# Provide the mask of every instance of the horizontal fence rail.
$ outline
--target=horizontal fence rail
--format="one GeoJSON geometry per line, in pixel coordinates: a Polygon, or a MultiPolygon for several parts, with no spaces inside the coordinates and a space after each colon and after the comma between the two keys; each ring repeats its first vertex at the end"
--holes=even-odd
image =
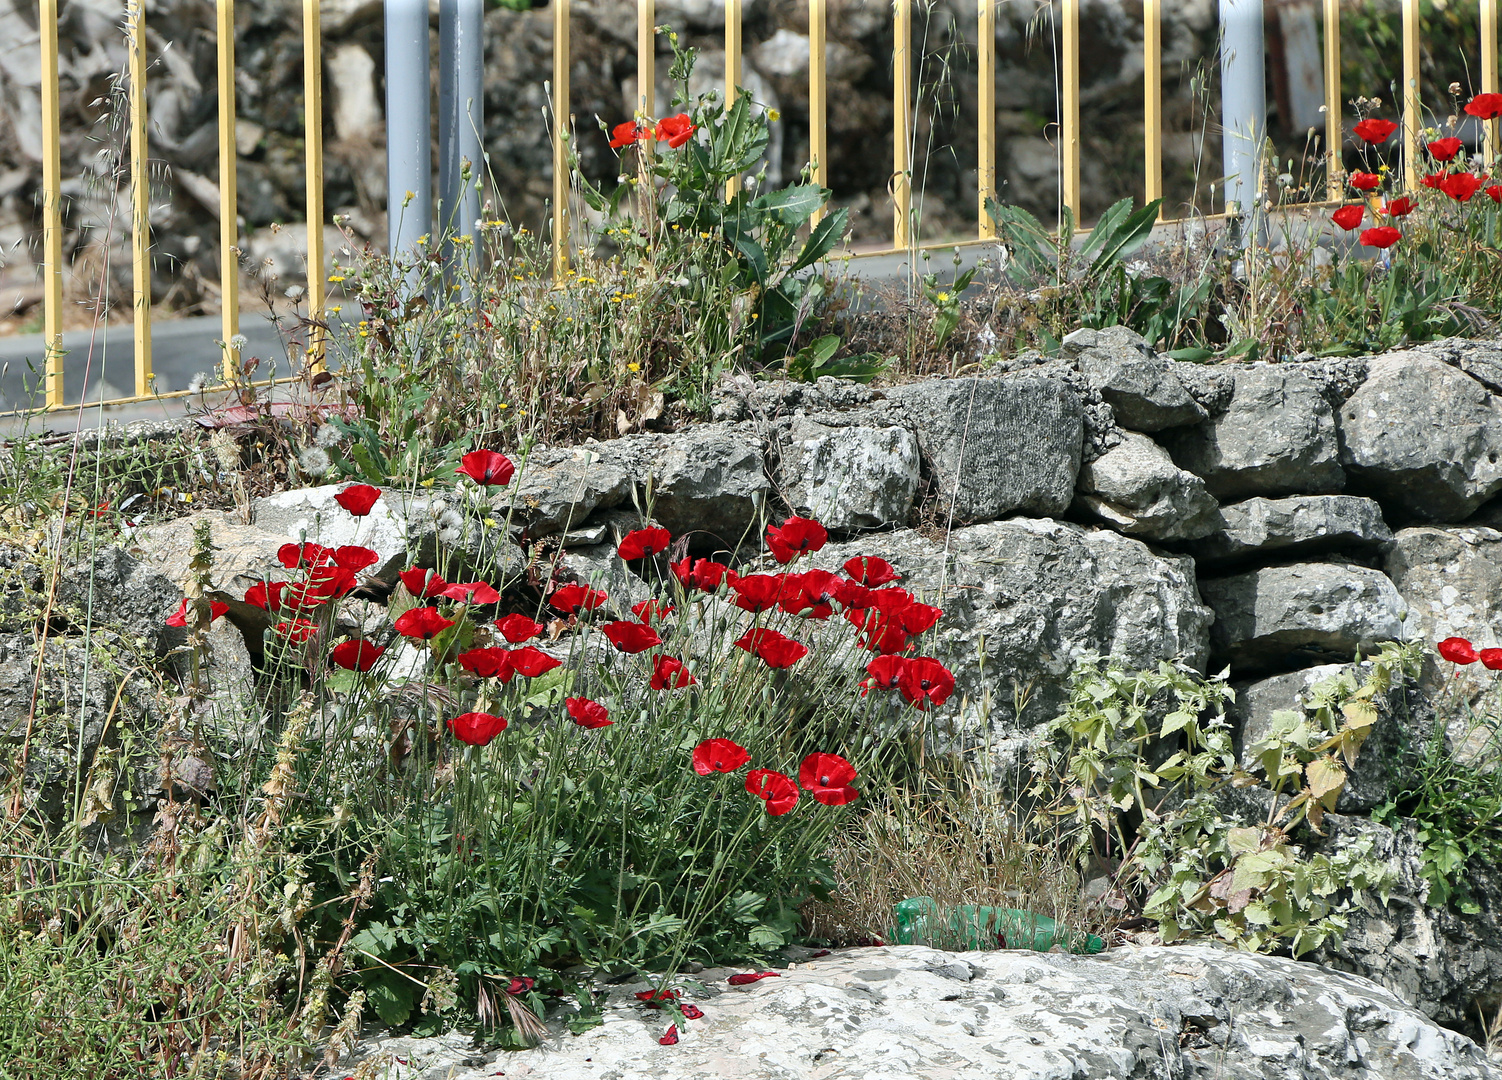
{"type": "MultiPolygon", "coordinates": [[[[979,0],[975,17],[978,112],[977,210],[975,238],[916,245],[911,189],[915,147],[913,0],[889,0],[894,17],[890,60],[893,86],[892,167],[888,182],[893,214],[892,248],[860,255],[903,253],[995,242],[995,227],[985,207],[996,194],[995,31],[998,0],[979,0]]],[[[58,0],[39,0],[43,188],[41,197],[46,411],[66,407],[62,333],[62,191],[58,81],[58,0]]],[[[144,401],[159,396],[152,393],[146,24],[144,0],[128,0],[124,13],[127,38],[135,383],[133,395],[89,405],[144,401]]],[[[234,0],[216,0],[220,280],[225,382],[239,374],[239,250],[236,175],[234,0]]],[[[327,316],[323,234],[322,55],[319,0],[302,0],[309,316],[314,326],[305,345],[305,363],[315,371],[324,363],[327,343],[319,326],[327,316]]],[[[569,105],[571,0],[552,0],[553,58],[548,90],[552,120],[552,249],[555,275],[565,273],[570,255],[569,133],[573,128],[569,105]]],[[[1080,0],[1053,0],[1059,77],[1057,132],[1060,209],[1080,221],[1080,0]]],[[[1144,192],[1147,202],[1163,197],[1162,122],[1163,114],[1161,0],[1143,0],[1144,126],[1144,192]]],[[[1405,186],[1418,187],[1421,132],[1419,0],[1401,0],[1402,32],[1401,142],[1405,186]]],[[[1339,201],[1343,195],[1340,60],[1340,0],[1322,0],[1325,127],[1328,201],[1339,201]]],[[[809,0],[809,159],[814,180],[829,185],[826,65],[826,0],[809,0]]],[[[655,0],[637,0],[637,113],[649,117],[655,109],[655,0]]],[[[1480,92],[1498,93],[1497,0],[1479,0],[1480,92]]],[[[724,0],[726,101],[745,91],[740,86],[742,2],[724,0]]],[[[413,207],[411,192],[388,191],[388,216],[416,213],[426,233],[432,214],[426,192],[413,207]]],[[[1482,123],[1483,149],[1490,160],[1499,152],[1497,119],[1482,123]]],[[[730,181],[725,197],[734,198],[739,183],[730,181]]]]}

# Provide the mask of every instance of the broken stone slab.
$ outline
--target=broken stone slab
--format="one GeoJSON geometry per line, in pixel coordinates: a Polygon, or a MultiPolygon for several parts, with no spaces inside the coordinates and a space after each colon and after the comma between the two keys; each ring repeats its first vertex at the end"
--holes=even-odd
{"type": "Polygon", "coordinates": [[[363,1039],[337,1072],[372,1073],[380,1060],[406,1062],[402,1076],[480,1080],[498,1072],[527,1080],[597,1080],[601,1077],[742,1080],[1037,1080],[1074,1077],[1107,1080],[1162,1076],[1198,1080],[1305,1080],[1495,1080],[1502,1072],[1471,1039],[1440,1026],[1393,992],[1367,979],[1314,964],[1202,945],[1116,947],[1095,957],[1013,950],[954,953],[916,944],[836,950],[743,988],[726,985],[735,968],[709,968],[683,980],[683,1000],[702,1011],[702,1019],[676,1021],[677,1042],[659,1042],[674,1018],[642,1009],[633,994],[652,988],[646,980],[602,988],[604,1021],[579,1035],[568,1034],[565,1011],[548,1018],[556,1037],[543,1047],[506,1053],[501,1061],[455,1034],[426,1038],[387,1035],[363,1039]]]}
{"type": "Polygon", "coordinates": [[[795,512],[815,518],[831,530],[843,531],[905,525],[910,514],[920,478],[920,455],[917,437],[904,427],[829,426],[801,416],[794,418],[780,441],[779,479],[782,495],[795,512]]]}
{"type": "MultiPolygon", "coordinates": [[[[1387,552],[1384,568],[1410,606],[1420,638],[1431,645],[1451,636],[1467,638],[1477,650],[1502,646],[1502,532],[1492,528],[1419,526],[1400,530],[1387,552]]],[[[1454,665],[1427,651],[1421,683],[1432,692],[1443,688],[1468,703],[1479,716],[1495,710],[1502,702],[1497,675],[1480,664],[1454,665]]],[[[1469,731],[1463,710],[1458,710],[1448,734],[1462,754],[1480,750],[1489,741],[1487,731],[1469,731]]]]}
{"type": "Polygon", "coordinates": [[[1425,354],[1399,352],[1372,361],[1367,380],[1340,409],[1341,458],[1353,483],[1411,519],[1439,522],[1462,522],[1491,497],[1502,490],[1502,401],[1461,370],[1425,354]]]}
{"type": "Polygon", "coordinates": [[[512,484],[496,490],[489,498],[495,514],[512,513],[530,537],[542,537],[579,528],[596,509],[612,509],[630,500],[633,487],[633,474],[621,459],[620,448],[609,442],[570,448],[539,448],[521,460],[512,484]]]}
{"type": "Polygon", "coordinates": [[[1199,591],[1216,616],[1210,633],[1211,655],[1247,672],[1349,660],[1358,650],[1371,651],[1384,641],[1406,641],[1419,631],[1417,621],[1392,581],[1375,569],[1344,563],[1305,563],[1259,569],[1229,577],[1200,580],[1199,591]]]}
{"type": "Polygon", "coordinates": [[[1225,503],[1254,496],[1336,493],[1344,486],[1334,414],[1318,383],[1300,368],[1257,363],[1237,367],[1234,392],[1225,412],[1192,428],[1173,432],[1164,439],[1177,465],[1205,479],[1209,492],[1225,503]]]}
{"type": "Polygon", "coordinates": [[[642,496],[642,509],[676,537],[692,533],[695,547],[734,550],[752,530],[771,490],[766,473],[765,439],[752,422],[701,424],[677,433],[632,435],[600,446],[610,448],[628,468],[642,496]]]}
{"type": "Polygon", "coordinates": [[[1116,420],[1123,428],[1140,432],[1156,432],[1197,423],[1209,417],[1207,411],[1192,397],[1166,361],[1141,347],[1109,340],[1106,330],[1096,333],[1097,343],[1080,351],[1077,362],[1080,370],[1112,408],[1116,420]]]}
{"type": "Polygon", "coordinates": [[[1079,502],[1114,528],[1130,536],[1159,541],[1192,539],[1206,535],[1218,527],[1218,503],[1208,492],[1202,479],[1175,466],[1169,454],[1146,435],[1124,430],[1119,446],[1081,467],[1078,482],[1079,502]]]}
{"type": "Polygon", "coordinates": [[[1259,497],[1220,507],[1220,526],[1188,549],[1201,564],[1215,564],[1251,557],[1280,558],[1348,549],[1374,549],[1391,540],[1393,535],[1382,516],[1380,505],[1371,499],[1346,495],[1304,495],[1273,499],[1259,497]]]}
{"type": "Polygon", "coordinates": [[[1078,396],[1060,381],[1022,376],[957,380],[932,380],[888,389],[887,398],[896,405],[905,426],[912,427],[933,474],[933,492],[946,515],[952,510],[956,522],[981,522],[1018,512],[1043,516],[1063,514],[1072,500],[1083,448],[1084,411],[1078,396]]]}
{"type": "Polygon", "coordinates": [[[941,659],[956,675],[955,702],[967,700],[955,723],[976,736],[991,730],[1004,740],[1055,716],[1067,696],[1069,677],[1081,656],[1110,654],[1129,668],[1150,667],[1165,659],[1182,658],[1202,669],[1207,653],[1210,612],[1198,599],[1191,559],[1163,554],[1117,532],[1044,519],[1017,518],[952,530],[945,543],[911,530],[869,534],[847,542],[829,544],[813,558],[815,565],[835,570],[855,555],[888,559],[903,576],[900,585],[945,611],[936,628],[917,642],[919,649],[941,659]],[[1014,693],[1025,689],[1022,714],[1016,714],[1014,693]]]}
{"type": "Polygon", "coordinates": [[[59,578],[54,615],[65,617],[72,626],[107,626],[146,642],[148,649],[159,659],[185,638],[185,632],[180,628],[165,626],[165,619],[179,607],[183,594],[172,580],[131,555],[122,547],[112,546],[101,550],[93,558],[64,569],[59,578]]]}

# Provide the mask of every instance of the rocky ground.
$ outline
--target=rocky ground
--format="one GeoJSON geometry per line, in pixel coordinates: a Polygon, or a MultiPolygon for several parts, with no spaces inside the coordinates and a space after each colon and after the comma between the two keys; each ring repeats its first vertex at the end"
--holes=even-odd
{"type": "Polygon", "coordinates": [[[539,1049],[500,1054],[477,1051],[461,1033],[434,1039],[372,1038],[337,1068],[366,1080],[473,1080],[497,1076],[557,1080],[721,1080],[1128,1080],[1481,1080],[1502,1075],[1473,1042],[1444,1029],[1370,981],[1307,964],[1210,947],[1124,947],[1093,958],[1017,951],[950,953],[914,945],[843,950],[795,965],[753,985],[727,986],[728,971],[710,969],[682,980],[683,1000],[700,1008],[704,1018],[678,1022],[676,1044],[661,1045],[670,1020],[644,1008],[632,997],[646,982],[610,987],[602,1025],[575,1037],[554,1022],[552,1039],[539,1049]]]}

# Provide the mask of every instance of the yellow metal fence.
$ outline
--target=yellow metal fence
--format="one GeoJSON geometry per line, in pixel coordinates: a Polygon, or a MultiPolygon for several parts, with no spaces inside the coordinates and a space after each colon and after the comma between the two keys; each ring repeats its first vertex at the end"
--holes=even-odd
{"type": "MultiPolygon", "coordinates": [[[[58,0],[38,0],[41,37],[43,180],[44,333],[47,344],[44,408],[64,407],[64,355],[62,347],[62,218],[58,77],[58,0]]],[[[143,0],[127,0],[131,164],[135,379],[134,394],[111,403],[151,398],[150,255],[148,215],[145,17],[143,0]]],[[[239,332],[236,191],[234,0],[217,0],[221,305],[226,380],[240,360],[230,344],[239,332]]],[[[325,314],[321,40],[319,0],[303,0],[309,311],[315,322],[325,314]]],[[[893,0],[893,107],[891,194],[893,221],[891,253],[909,251],[913,242],[911,192],[914,101],[912,0],[893,0]]],[[[1080,0],[1055,0],[1060,52],[1060,197],[1078,222],[1080,207],[1080,0]]],[[[978,181],[975,243],[994,238],[994,228],[984,206],[996,193],[995,25],[998,0],[977,0],[978,181]]],[[[1145,198],[1150,201],[1163,195],[1161,0],[1143,0],[1145,198]]],[[[809,0],[809,154],[815,181],[828,186],[826,51],[826,0],[809,0]]],[[[1418,186],[1418,147],[1422,126],[1419,89],[1419,0],[1402,0],[1402,128],[1405,185],[1418,186]]],[[[1326,147],[1342,146],[1340,67],[1340,0],[1323,0],[1326,147]]],[[[566,264],[570,232],[567,151],[561,124],[555,124],[553,151],[553,246],[555,270],[566,264]]],[[[569,118],[569,52],[570,0],[552,0],[554,42],[551,87],[555,116],[569,118]]],[[[638,0],[638,109],[650,113],[655,82],[655,0],[638,0]]],[[[1498,93],[1497,0],[1480,0],[1481,93],[1498,93]]],[[[724,0],[726,97],[734,100],[741,72],[741,0],[724,0]]],[[[1487,159],[1498,153],[1498,120],[1483,125],[1487,159]]],[[[315,331],[307,344],[308,361],[320,366],[326,344],[315,331]]],[[[1328,172],[1328,198],[1341,199],[1344,180],[1337,166],[1328,172]]]]}

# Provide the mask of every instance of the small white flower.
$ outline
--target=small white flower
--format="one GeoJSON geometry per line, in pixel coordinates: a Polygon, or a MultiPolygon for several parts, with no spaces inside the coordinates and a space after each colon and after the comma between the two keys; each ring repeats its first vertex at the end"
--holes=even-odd
{"type": "Polygon", "coordinates": [[[326,473],[331,467],[331,461],[326,451],[319,447],[313,446],[305,449],[298,455],[298,466],[301,471],[311,476],[320,476],[326,473]]]}
{"type": "Polygon", "coordinates": [[[238,351],[245,349],[248,345],[248,338],[243,334],[235,334],[229,340],[229,345],[233,350],[238,351]]]}
{"type": "Polygon", "coordinates": [[[314,442],[316,446],[324,448],[331,448],[340,444],[343,438],[342,434],[338,428],[331,424],[323,424],[315,434],[314,442]]]}

